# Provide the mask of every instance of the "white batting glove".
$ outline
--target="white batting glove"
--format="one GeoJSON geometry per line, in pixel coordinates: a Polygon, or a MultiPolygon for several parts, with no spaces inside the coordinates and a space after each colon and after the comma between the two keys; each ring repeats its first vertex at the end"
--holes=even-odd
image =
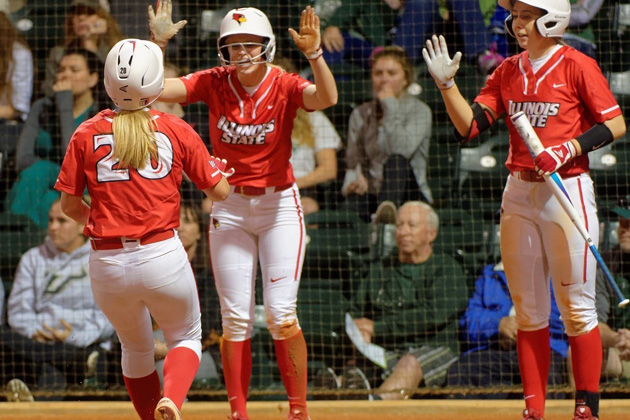
{"type": "Polygon", "coordinates": [[[459,67],[459,65],[462,55],[460,51],[456,52],[452,59],[450,58],[447,45],[445,39],[441,34],[439,37],[433,35],[431,40],[426,40],[426,48],[423,48],[422,54],[429,71],[440,89],[448,89],[454,85],[453,79],[459,67]]]}
{"type": "Polygon", "coordinates": [[[187,20],[182,20],[176,23],[173,23],[172,18],[172,0],[158,0],[157,7],[156,5],[157,11],[156,13],[151,5],[148,6],[148,15],[150,32],[152,41],[162,48],[166,48],[167,42],[182,28],[187,24],[187,20]]]}
{"type": "Polygon", "coordinates": [[[226,159],[222,159],[211,155],[210,163],[211,167],[215,168],[217,170],[211,175],[214,177],[219,173],[225,177],[225,178],[229,178],[231,176],[236,172],[234,168],[225,169],[227,168],[227,163],[226,159]]]}

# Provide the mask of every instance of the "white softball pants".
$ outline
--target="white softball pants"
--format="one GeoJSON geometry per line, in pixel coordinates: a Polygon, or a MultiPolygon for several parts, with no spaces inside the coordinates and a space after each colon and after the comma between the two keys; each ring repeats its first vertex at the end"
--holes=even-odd
{"type": "Polygon", "coordinates": [[[232,193],[225,201],[213,203],[209,233],[210,249],[213,272],[221,304],[223,334],[226,339],[232,341],[244,341],[252,336],[255,302],[255,284],[258,261],[260,259],[263,287],[263,297],[268,327],[273,338],[277,340],[287,339],[298,333],[299,327],[296,312],[297,296],[305,248],[305,227],[298,189],[295,185],[288,189],[253,197],[232,193]]]}
{"type": "MultiPolygon", "coordinates": [[[[529,182],[520,180],[510,175],[504,191],[501,213],[501,251],[509,288],[516,311],[516,319],[519,329],[526,331],[538,330],[547,327],[550,313],[549,277],[551,277],[558,306],[568,335],[575,336],[589,332],[598,325],[595,304],[595,289],[596,261],[578,230],[573,224],[545,182],[529,182]]],[[[593,240],[597,245],[599,238],[599,225],[592,181],[587,173],[576,177],[564,179],[564,183],[574,205],[585,224],[593,240]]]]}
{"type": "Polygon", "coordinates": [[[176,347],[186,347],[195,351],[201,358],[201,317],[198,293],[194,276],[185,251],[176,233],[173,238],[142,246],[138,242],[126,243],[124,249],[96,251],[91,252],[89,268],[93,293],[96,301],[114,327],[120,340],[122,349],[122,369],[125,376],[132,378],[146,377],[155,370],[153,333],[151,315],[162,330],[169,350],[176,347]]]}

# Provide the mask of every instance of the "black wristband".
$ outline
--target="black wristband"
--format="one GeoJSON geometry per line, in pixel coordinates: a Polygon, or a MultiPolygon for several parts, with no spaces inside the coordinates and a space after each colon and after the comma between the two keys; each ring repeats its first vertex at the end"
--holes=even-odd
{"type": "Polygon", "coordinates": [[[605,124],[601,123],[593,126],[576,138],[581,148],[581,154],[585,154],[593,150],[595,150],[605,146],[613,142],[614,138],[613,133],[605,124]]]}

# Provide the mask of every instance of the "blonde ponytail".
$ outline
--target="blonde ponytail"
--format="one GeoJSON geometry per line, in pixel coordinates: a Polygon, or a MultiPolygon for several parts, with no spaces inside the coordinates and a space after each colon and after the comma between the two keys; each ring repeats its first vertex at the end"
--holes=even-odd
{"type": "Polygon", "coordinates": [[[118,159],[121,168],[143,169],[148,162],[150,157],[156,157],[157,149],[154,133],[157,129],[157,124],[150,113],[143,109],[141,110],[129,111],[121,110],[113,117],[112,129],[114,136],[114,157],[118,159]]]}

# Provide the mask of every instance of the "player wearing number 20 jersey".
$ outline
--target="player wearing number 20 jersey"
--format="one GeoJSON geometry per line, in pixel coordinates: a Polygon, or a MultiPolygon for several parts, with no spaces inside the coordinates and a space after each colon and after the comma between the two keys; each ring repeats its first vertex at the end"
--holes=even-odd
{"type": "Polygon", "coordinates": [[[179,224],[179,190],[183,169],[200,190],[215,186],[223,177],[215,166],[206,147],[195,131],[186,123],[177,117],[154,110],[149,111],[157,125],[156,140],[158,160],[152,160],[151,164],[139,170],[121,168],[113,156],[114,136],[112,132],[112,119],[115,114],[113,110],[104,110],[80,126],[76,131],[69,145],[63,167],[57,182],[57,189],[79,196],[87,188],[92,198],[91,211],[85,230],[86,235],[92,238],[104,238],[119,237],[140,238],[151,232],[176,228],[179,224]]]}
{"type": "Polygon", "coordinates": [[[211,156],[197,134],[179,118],[145,108],[161,94],[164,81],[162,52],[153,42],[131,39],[118,42],[109,53],[105,65],[105,86],[108,94],[117,106],[115,110],[105,110],[81,125],[71,138],[55,188],[61,191],[61,210],[84,225],[92,246],[89,269],[94,298],[114,327],[121,343],[123,377],[131,399],[141,420],[181,420],[180,410],[198,368],[201,355],[201,316],[197,288],[188,257],[175,230],[179,224],[180,186],[183,171],[214,201],[223,201],[229,195],[229,186],[224,176],[225,162],[211,156]],[[152,317],[160,327],[169,350],[164,361],[164,392],[161,400],[160,380],[155,368],[152,317]],[[80,200],[86,188],[91,198],[91,208],[80,200]]]}

